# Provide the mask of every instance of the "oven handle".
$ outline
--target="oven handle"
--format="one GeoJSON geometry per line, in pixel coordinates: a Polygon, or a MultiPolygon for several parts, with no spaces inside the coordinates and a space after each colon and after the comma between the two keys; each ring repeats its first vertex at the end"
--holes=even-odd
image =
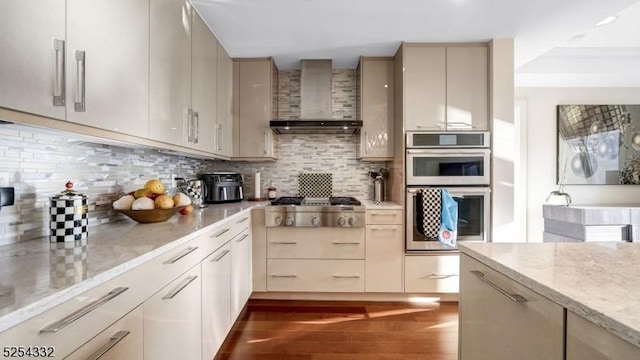
{"type": "Polygon", "coordinates": [[[406,150],[408,154],[416,154],[437,155],[450,155],[471,154],[486,155],[490,154],[490,149],[461,149],[455,148],[457,149],[410,149],[406,150]]]}

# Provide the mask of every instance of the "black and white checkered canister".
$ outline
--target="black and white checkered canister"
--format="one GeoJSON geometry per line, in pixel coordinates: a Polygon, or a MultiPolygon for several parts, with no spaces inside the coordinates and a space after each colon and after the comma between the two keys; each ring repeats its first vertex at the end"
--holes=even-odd
{"type": "Polygon", "coordinates": [[[55,196],[50,199],[50,242],[66,242],[87,239],[88,233],[88,200],[87,196],[75,192],[69,189],[64,191],[59,195],[55,196]]]}

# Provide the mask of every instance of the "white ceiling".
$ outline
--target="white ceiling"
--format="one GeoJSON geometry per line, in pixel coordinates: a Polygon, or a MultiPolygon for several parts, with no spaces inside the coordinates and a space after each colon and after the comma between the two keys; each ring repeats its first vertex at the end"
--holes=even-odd
{"type": "Polygon", "coordinates": [[[298,68],[300,59],[316,58],[333,59],[333,68],[355,68],[359,55],[372,56],[392,56],[402,41],[417,42],[466,42],[487,41],[493,38],[514,38],[515,46],[516,86],[619,86],[624,82],[630,86],[640,86],[640,31],[640,1],[635,0],[345,0],[191,0],[232,57],[258,57],[273,56],[280,69],[298,68]],[[619,20],[609,25],[597,28],[593,25],[610,15],[619,15],[619,20]],[[581,40],[569,44],[568,39],[580,34],[585,34],[581,40]],[[635,76],[627,76],[626,71],[635,71],[635,76]]]}

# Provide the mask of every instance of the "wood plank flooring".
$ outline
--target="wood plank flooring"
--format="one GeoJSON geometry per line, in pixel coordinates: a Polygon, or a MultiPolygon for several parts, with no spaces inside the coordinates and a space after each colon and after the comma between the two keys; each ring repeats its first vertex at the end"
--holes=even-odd
{"type": "Polygon", "coordinates": [[[262,300],[250,300],[244,312],[240,317],[214,360],[337,360],[457,360],[458,314],[457,302],[418,304],[387,302],[286,301],[262,300]]]}

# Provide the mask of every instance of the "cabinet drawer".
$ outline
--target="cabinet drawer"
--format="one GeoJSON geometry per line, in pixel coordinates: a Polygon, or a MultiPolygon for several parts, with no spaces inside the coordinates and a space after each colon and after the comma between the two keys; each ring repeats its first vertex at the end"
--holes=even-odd
{"type": "Polygon", "coordinates": [[[616,359],[640,359],[640,348],[614,335],[602,327],[598,326],[593,323],[570,311],[567,311],[566,326],[566,360],[593,360],[616,359]]]}
{"type": "Polygon", "coordinates": [[[366,224],[387,224],[391,225],[402,224],[402,210],[366,210],[366,224]]]}
{"type": "Polygon", "coordinates": [[[405,292],[410,293],[414,292],[437,293],[457,293],[459,290],[459,255],[426,255],[424,256],[405,256],[405,292]]]}
{"type": "Polygon", "coordinates": [[[298,260],[278,259],[276,260],[268,260],[267,265],[267,291],[273,291],[329,292],[364,292],[364,260],[298,260]]]}
{"type": "Polygon", "coordinates": [[[340,228],[267,228],[267,258],[272,259],[364,259],[365,249],[365,228],[350,228],[346,229],[340,228]]]}
{"type": "Polygon", "coordinates": [[[42,346],[55,346],[55,358],[63,358],[101,332],[140,304],[155,291],[153,281],[148,280],[158,277],[151,267],[144,264],[81,294],[59,305],[0,334],[0,343],[7,345],[42,346]]]}
{"type": "Polygon", "coordinates": [[[73,360],[98,359],[105,360],[118,360],[122,359],[135,360],[143,360],[143,316],[142,305],[134,310],[75,351],[66,360],[73,360]]]}
{"type": "Polygon", "coordinates": [[[205,257],[222,246],[233,238],[233,237],[249,227],[250,223],[250,216],[248,213],[239,218],[224,222],[213,227],[204,234],[198,237],[198,240],[203,244],[205,257]]]}

